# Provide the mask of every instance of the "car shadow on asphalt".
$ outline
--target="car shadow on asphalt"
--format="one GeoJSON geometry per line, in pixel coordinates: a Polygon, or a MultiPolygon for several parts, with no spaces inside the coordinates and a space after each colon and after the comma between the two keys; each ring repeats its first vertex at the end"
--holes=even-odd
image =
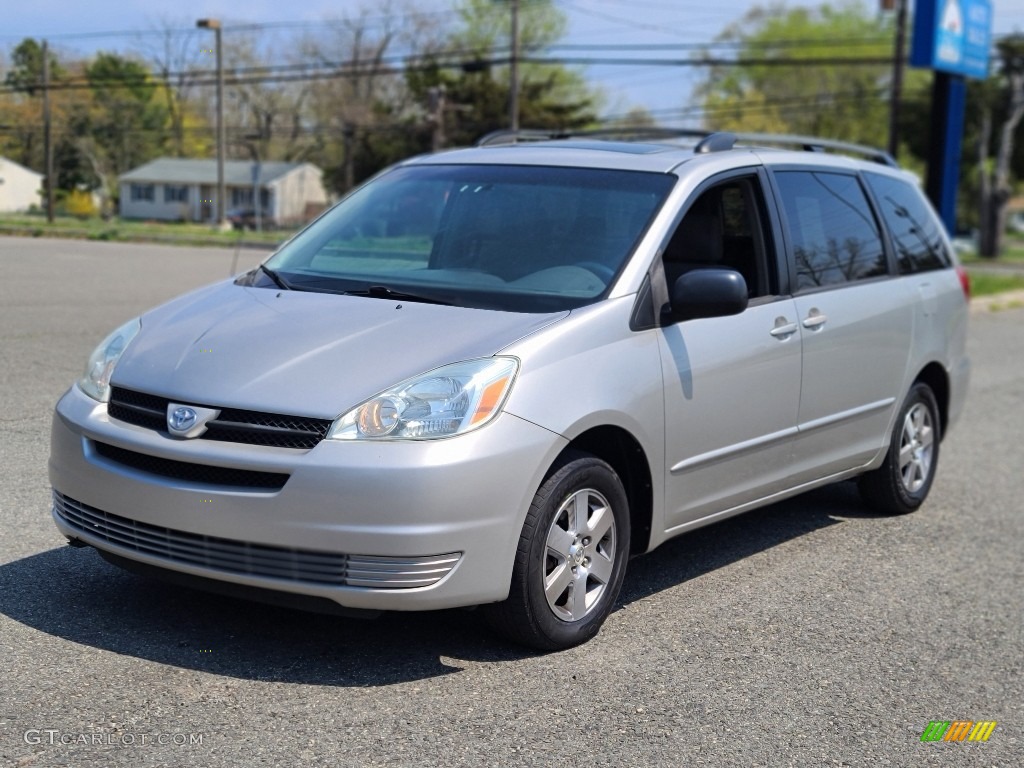
{"type": "MultiPolygon", "coordinates": [[[[427,679],[460,672],[460,661],[480,663],[510,661],[535,656],[535,652],[508,644],[488,632],[474,611],[452,610],[429,613],[389,613],[371,621],[294,611],[186,589],[127,573],[104,562],[94,550],[61,547],[0,566],[0,613],[41,632],[98,649],[187,669],[251,680],[346,687],[370,687],[427,679]]],[[[854,493],[845,484],[823,489],[693,532],[631,562],[618,607],[630,604],[795,538],[838,523],[839,519],[868,516],[854,493]]]]}
{"type": "Polygon", "coordinates": [[[619,606],[627,605],[791,540],[839,523],[846,519],[884,517],[872,511],[862,502],[854,482],[845,482],[820,488],[778,503],[724,520],[670,540],[651,553],[631,561],[619,600],[619,606]]]}

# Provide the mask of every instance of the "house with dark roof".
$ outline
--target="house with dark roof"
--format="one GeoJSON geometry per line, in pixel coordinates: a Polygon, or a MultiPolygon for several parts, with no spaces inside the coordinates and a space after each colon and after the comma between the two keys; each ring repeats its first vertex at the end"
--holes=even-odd
{"type": "MultiPolygon", "coordinates": [[[[159,158],[119,176],[121,218],[212,222],[216,215],[217,165],[215,160],[199,159],[159,158]]],[[[225,161],[225,175],[226,192],[225,211],[254,211],[258,203],[261,218],[267,223],[281,225],[305,222],[328,204],[328,196],[322,180],[322,170],[310,163],[225,161]]]]}

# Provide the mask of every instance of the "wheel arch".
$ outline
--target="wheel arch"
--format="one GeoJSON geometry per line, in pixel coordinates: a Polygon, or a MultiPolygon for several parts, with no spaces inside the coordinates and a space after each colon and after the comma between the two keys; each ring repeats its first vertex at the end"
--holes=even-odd
{"type": "Polygon", "coordinates": [[[608,463],[615,471],[623,483],[629,503],[631,540],[631,554],[636,555],[647,551],[650,543],[653,515],[652,477],[649,462],[641,445],[631,433],[620,427],[609,425],[591,427],[571,440],[562,453],[569,450],[584,451],[608,463]]]}
{"type": "Polygon", "coordinates": [[[921,383],[927,384],[934,394],[939,410],[940,430],[939,434],[940,440],[944,439],[947,429],[949,418],[950,385],[948,373],[944,367],[937,362],[931,362],[922,369],[914,380],[914,384],[921,383]]]}

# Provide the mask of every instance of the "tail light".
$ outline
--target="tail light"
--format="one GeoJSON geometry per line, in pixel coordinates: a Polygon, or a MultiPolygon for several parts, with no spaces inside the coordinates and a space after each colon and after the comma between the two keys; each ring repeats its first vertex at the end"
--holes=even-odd
{"type": "Polygon", "coordinates": [[[970,301],[971,295],[970,277],[964,266],[957,266],[956,271],[960,281],[962,289],[966,299],[970,301]]]}

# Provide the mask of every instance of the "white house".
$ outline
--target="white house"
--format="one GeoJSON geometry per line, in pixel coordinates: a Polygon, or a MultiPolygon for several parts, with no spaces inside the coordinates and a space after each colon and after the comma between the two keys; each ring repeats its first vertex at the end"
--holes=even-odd
{"type": "Polygon", "coordinates": [[[0,156],[0,212],[25,212],[33,205],[40,205],[44,175],[31,170],[0,156]]]}
{"type": "MultiPolygon", "coordinates": [[[[120,175],[120,214],[122,218],[200,221],[212,221],[216,215],[215,196],[217,192],[217,165],[215,160],[197,159],[160,158],[120,175]]],[[[263,162],[258,165],[248,161],[225,161],[226,211],[254,209],[254,187],[260,190],[260,212],[264,221],[273,224],[292,224],[307,221],[311,211],[318,213],[329,201],[322,179],[322,170],[309,163],[263,162]]]]}

